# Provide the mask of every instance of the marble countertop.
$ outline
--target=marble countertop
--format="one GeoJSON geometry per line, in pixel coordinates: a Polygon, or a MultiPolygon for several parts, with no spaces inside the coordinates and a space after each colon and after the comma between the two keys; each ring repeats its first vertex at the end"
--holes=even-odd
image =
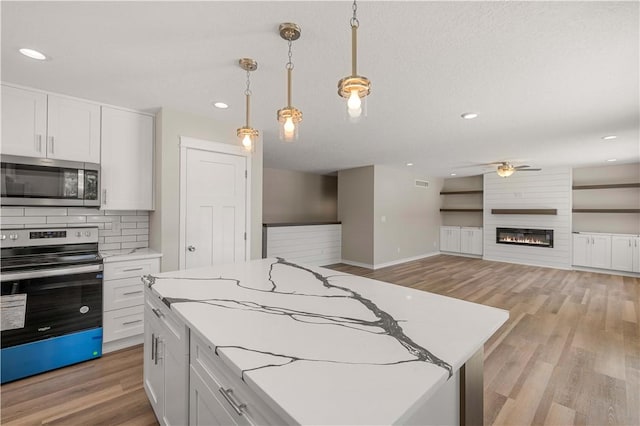
{"type": "Polygon", "coordinates": [[[300,424],[390,424],[400,422],[435,393],[438,388],[471,357],[508,318],[507,311],[317,267],[309,267],[273,258],[219,266],[163,273],[148,277],[152,291],[194,330],[208,341],[231,370],[287,419],[300,424]]]}
{"type": "Polygon", "coordinates": [[[100,251],[100,254],[103,259],[104,263],[125,261],[132,260],[138,260],[142,259],[162,257],[162,254],[151,249],[147,248],[137,248],[135,249],[126,249],[116,250],[100,251]]]}

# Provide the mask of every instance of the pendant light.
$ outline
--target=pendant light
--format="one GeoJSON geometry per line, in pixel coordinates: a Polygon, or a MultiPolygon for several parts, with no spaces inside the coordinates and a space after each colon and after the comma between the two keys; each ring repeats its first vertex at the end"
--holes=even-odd
{"type": "Polygon", "coordinates": [[[357,74],[357,31],[359,27],[359,22],[357,18],[357,7],[356,0],[354,0],[352,5],[353,15],[350,21],[352,40],[352,74],[341,79],[338,83],[338,94],[342,97],[348,99],[347,104],[347,114],[350,121],[357,121],[361,116],[363,112],[362,98],[370,94],[370,90],[371,82],[365,77],[357,74]]]}
{"type": "Polygon", "coordinates": [[[255,144],[259,135],[259,131],[250,127],[250,99],[251,95],[250,84],[250,72],[256,70],[258,65],[256,61],[250,58],[243,58],[239,60],[239,66],[246,71],[246,88],[245,92],[246,102],[246,121],[245,126],[237,129],[237,135],[240,141],[242,148],[247,151],[253,152],[255,148],[255,144]]]}
{"type": "Polygon", "coordinates": [[[285,67],[287,71],[287,106],[277,111],[277,118],[280,125],[280,139],[285,142],[292,142],[297,140],[299,125],[302,120],[302,112],[296,108],[292,106],[291,98],[292,86],[292,73],[294,66],[292,62],[292,41],[297,40],[301,34],[301,30],[299,26],[294,23],[282,23],[279,27],[279,33],[282,38],[288,41],[288,61],[285,67]]]}

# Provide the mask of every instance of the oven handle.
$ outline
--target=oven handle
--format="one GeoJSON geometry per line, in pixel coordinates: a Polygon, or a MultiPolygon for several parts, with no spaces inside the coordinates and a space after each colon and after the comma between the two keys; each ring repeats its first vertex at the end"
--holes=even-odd
{"type": "Polygon", "coordinates": [[[7,273],[0,274],[0,281],[11,281],[58,276],[94,272],[98,272],[103,270],[103,264],[95,264],[93,265],[89,265],[74,267],[51,269],[38,270],[21,272],[7,273]]]}

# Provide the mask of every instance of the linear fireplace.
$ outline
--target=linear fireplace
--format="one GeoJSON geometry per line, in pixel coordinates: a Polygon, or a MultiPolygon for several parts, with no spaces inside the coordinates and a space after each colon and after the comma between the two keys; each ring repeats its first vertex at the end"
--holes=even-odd
{"type": "Polygon", "coordinates": [[[534,229],[512,228],[496,228],[496,243],[501,244],[505,244],[520,245],[542,247],[553,248],[553,239],[554,231],[547,229],[534,229]]]}

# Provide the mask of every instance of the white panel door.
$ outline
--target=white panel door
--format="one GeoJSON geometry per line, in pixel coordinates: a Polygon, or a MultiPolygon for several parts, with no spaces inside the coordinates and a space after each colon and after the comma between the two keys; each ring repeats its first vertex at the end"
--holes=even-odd
{"type": "Polygon", "coordinates": [[[573,234],[573,265],[580,266],[590,266],[590,260],[591,236],[584,234],[573,234]]]}
{"type": "Polygon", "coordinates": [[[592,235],[591,240],[592,243],[591,248],[591,266],[596,268],[611,269],[611,235],[592,235]]]}
{"type": "Polygon", "coordinates": [[[96,104],[57,96],[49,95],[48,100],[48,123],[47,146],[47,158],[96,163],[100,163],[100,107],[96,104]]]}
{"type": "Polygon", "coordinates": [[[10,87],[3,85],[1,90],[2,100],[2,154],[37,157],[46,157],[46,151],[45,147],[47,127],[47,95],[42,93],[10,87]]]}
{"type": "Polygon", "coordinates": [[[246,243],[246,157],[236,155],[210,152],[196,149],[187,149],[186,168],[186,213],[185,268],[189,268],[241,261],[245,261],[246,243]]]}
{"type": "Polygon", "coordinates": [[[611,236],[611,269],[623,271],[633,271],[634,249],[634,238],[626,236],[611,236]]]}

